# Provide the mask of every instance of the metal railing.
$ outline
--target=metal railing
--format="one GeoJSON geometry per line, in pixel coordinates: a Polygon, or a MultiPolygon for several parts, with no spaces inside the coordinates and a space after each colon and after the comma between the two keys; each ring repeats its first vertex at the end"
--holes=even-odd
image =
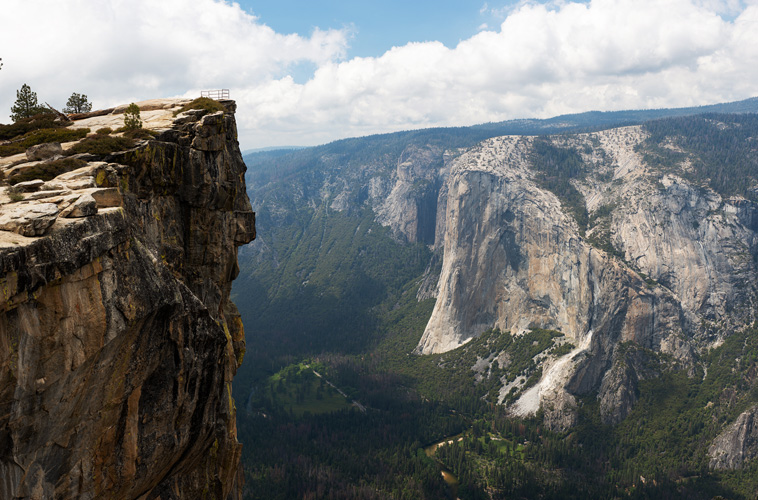
{"type": "Polygon", "coordinates": [[[230,94],[229,89],[221,89],[217,90],[213,90],[201,91],[201,97],[205,97],[217,100],[226,99],[230,99],[230,94]]]}

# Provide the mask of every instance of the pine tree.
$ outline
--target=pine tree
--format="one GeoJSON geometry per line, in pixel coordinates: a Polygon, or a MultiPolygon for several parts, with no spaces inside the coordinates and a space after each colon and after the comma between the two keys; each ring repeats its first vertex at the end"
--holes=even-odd
{"type": "Polygon", "coordinates": [[[142,123],[140,117],[140,112],[139,108],[135,103],[131,103],[126,109],[124,113],[124,127],[129,130],[134,129],[138,129],[142,127],[142,123]]]}
{"type": "Polygon", "coordinates": [[[47,109],[38,105],[37,96],[36,92],[33,92],[27,84],[23,84],[21,89],[16,92],[17,99],[11,110],[11,117],[14,122],[18,121],[20,119],[30,117],[36,114],[47,112],[47,109]]]}
{"type": "Polygon", "coordinates": [[[92,108],[92,104],[88,100],[87,95],[84,94],[72,93],[67,102],[63,110],[64,113],[83,113],[90,112],[92,108]]]}

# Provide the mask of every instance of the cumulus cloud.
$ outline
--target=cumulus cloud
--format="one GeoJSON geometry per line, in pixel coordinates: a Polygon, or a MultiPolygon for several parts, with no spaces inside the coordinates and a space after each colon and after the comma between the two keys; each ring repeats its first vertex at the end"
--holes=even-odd
{"type": "Polygon", "coordinates": [[[242,88],[285,76],[289,68],[304,62],[320,65],[343,58],[346,54],[348,34],[345,30],[316,30],[307,36],[279,34],[233,3],[215,0],[65,0],[4,0],[0,26],[0,46],[5,65],[0,76],[0,106],[4,116],[15,98],[14,90],[27,82],[41,99],[61,106],[72,92],[86,93],[99,107],[131,100],[191,94],[202,88],[242,88]]]}
{"type": "MultiPolygon", "coordinates": [[[[536,2],[523,1],[506,11],[497,29],[485,28],[452,48],[437,42],[411,42],[374,57],[346,59],[351,34],[343,30],[315,31],[307,36],[278,34],[236,5],[213,0],[113,1],[10,0],[0,24],[0,45],[6,65],[0,73],[0,110],[11,108],[13,90],[26,81],[41,95],[53,95],[60,104],[72,92],[86,92],[99,105],[158,96],[191,94],[202,88],[230,88],[237,103],[242,146],[314,144],[349,136],[431,126],[462,125],[524,117],[546,117],[567,112],[695,105],[758,96],[758,1],[752,0],[611,0],[536,2]],[[34,12],[44,12],[42,24],[36,23],[34,33],[51,33],[45,37],[23,37],[29,42],[22,48],[14,41],[22,36],[15,20],[34,6],[34,12]],[[299,83],[288,73],[302,62],[315,66],[313,76],[299,83]]],[[[493,11],[484,3],[482,12],[493,11]]]]}
{"type": "Polygon", "coordinates": [[[266,86],[247,102],[262,112],[251,114],[248,123],[252,129],[275,120],[277,130],[306,130],[315,119],[323,126],[308,132],[315,142],[336,136],[343,128],[350,131],[345,135],[430,126],[470,124],[531,116],[546,117],[557,114],[595,109],[609,110],[645,107],[686,106],[743,98],[758,94],[758,51],[757,6],[741,4],[738,17],[728,21],[719,14],[727,8],[735,9],[736,3],[701,0],[594,0],[588,3],[564,2],[545,4],[523,3],[510,13],[496,31],[483,31],[449,49],[438,42],[410,43],[375,58],[360,58],[324,65],[302,86],[280,81],[266,86]],[[274,111],[268,97],[279,102],[274,111]]]}

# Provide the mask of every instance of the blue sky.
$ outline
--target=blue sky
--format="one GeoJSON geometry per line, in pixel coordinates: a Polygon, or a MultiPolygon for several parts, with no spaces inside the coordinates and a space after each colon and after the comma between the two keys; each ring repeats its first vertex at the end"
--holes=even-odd
{"type": "MultiPolygon", "coordinates": [[[[430,2],[391,0],[380,2],[369,2],[336,0],[324,1],[289,0],[281,1],[266,1],[246,0],[238,3],[248,12],[258,17],[260,21],[280,33],[308,35],[316,29],[344,29],[348,34],[347,58],[379,56],[394,47],[399,47],[411,42],[439,41],[451,48],[480,31],[483,26],[501,22],[505,11],[517,1],[489,5],[485,2],[465,0],[460,1],[440,0],[432,6],[430,2]]],[[[304,83],[311,77],[317,65],[311,63],[303,63],[289,69],[289,74],[299,83],[304,83]]]]}
{"type": "Polygon", "coordinates": [[[194,97],[205,89],[229,88],[236,103],[241,148],[320,144],[342,138],[427,127],[459,126],[521,118],[541,118],[586,111],[692,106],[739,100],[758,95],[758,0],[531,0],[484,2],[437,0],[366,2],[348,1],[160,0],[3,0],[3,14],[0,18],[0,122],[6,122],[18,88],[27,83],[42,101],[62,107],[72,92],[87,94],[96,108],[162,97],[194,97]],[[36,33],[59,33],[65,25],[65,37],[27,37],[18,19],[33,16],[36,33]]]}
{"type": "Polygon", "coordinates": [[[349,57],[364,57],[380,55],[394,46],[402,46],[409,42],[439,41],[452,48],[461,40],[468,38],[478,32],[481,25],[502,22],[502,16],[496,13],[518,2],[495,2],[440,0],[433,2],[398,0],[387,0],[380,2],[349,1],[345,0],[317,1],[298,0],[266,1],[245,0],[240,3],[243,8],[259,17],[261,21],[281,33],[291,33],[308,34],[316,27],[323,29],[333,28],[338,29],[347,28],[354,32],[348,52],[349,57]]]}

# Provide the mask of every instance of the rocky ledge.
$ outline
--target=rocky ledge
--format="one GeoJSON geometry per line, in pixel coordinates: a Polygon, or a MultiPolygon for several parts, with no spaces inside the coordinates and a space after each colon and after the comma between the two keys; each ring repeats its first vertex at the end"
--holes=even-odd
{"type": "MultiPolygon", "coordinates": [[[[145,128],[153,130],[153,138],[138,140],[124,151],[72,155],[74,169],[47,180],[33,179],[0,190],[0,498],[48,499],[89,498],[238,498],[242,483],[237,470],[241,449],[236,437],[235,409],[230,384],[244,353],[244,333],[237,309],[229,299],[231,283],[238,273],[236,248],[255,237],[254,218],[244,186],[245,167],[237,144],[234,101],[221,101],[224,111],[191,110],[173,115],[188,99],[139,102],[145,128]]],[[[6,177],[55,161],[76,143],[70,142],[0,159],[0,169],[6,177]]],[[[123,122],[123,107],[79,117],[69,128],[119,127],[123,122]]]]}

